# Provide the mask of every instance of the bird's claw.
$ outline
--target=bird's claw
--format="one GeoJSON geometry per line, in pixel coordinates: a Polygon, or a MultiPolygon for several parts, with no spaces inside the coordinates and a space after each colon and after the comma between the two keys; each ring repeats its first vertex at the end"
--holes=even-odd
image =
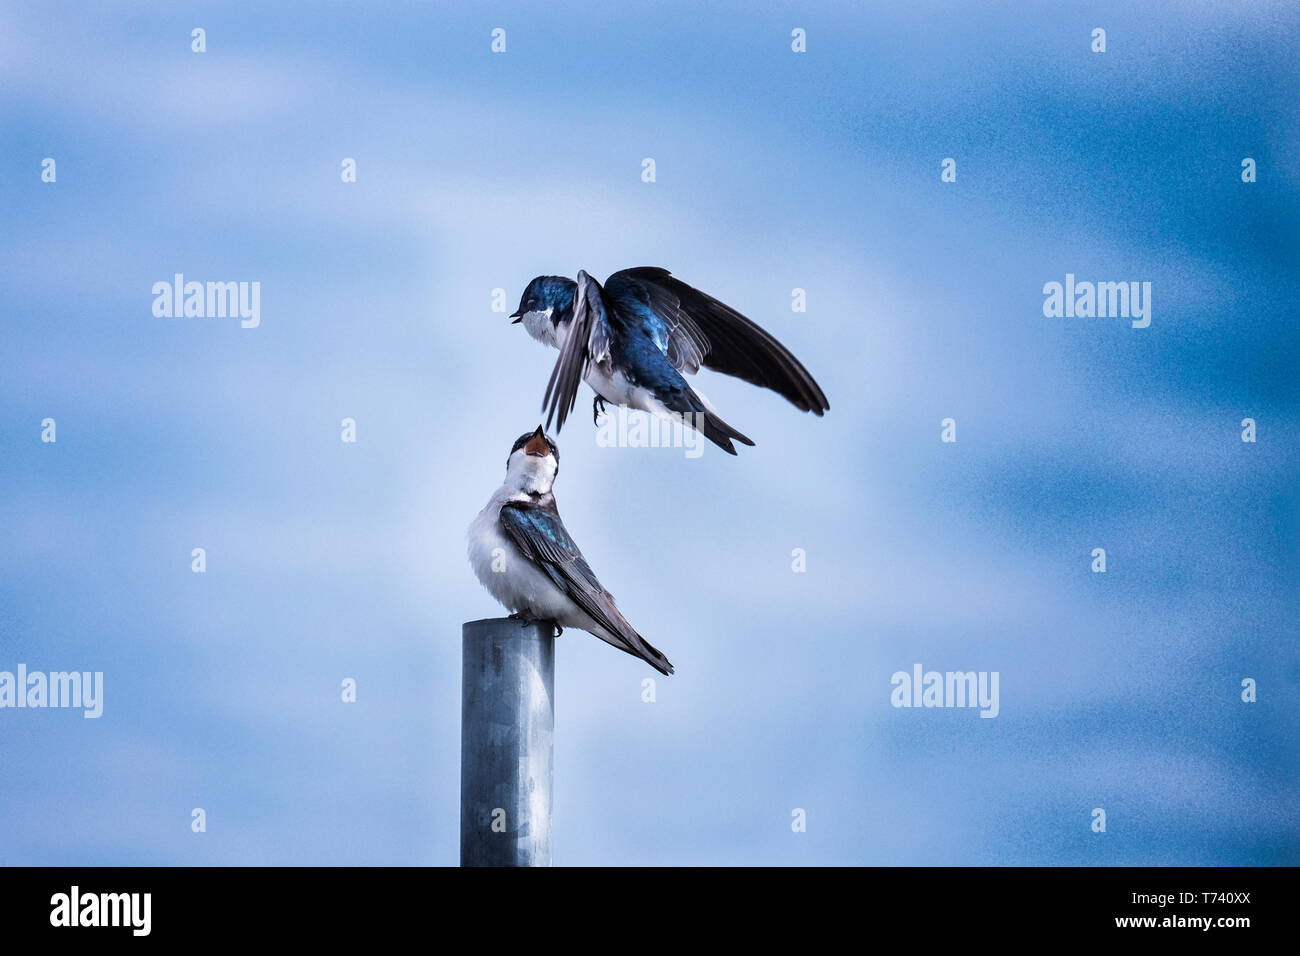
{"type": "Polygon", "coordinates": [[[524,627],[539,623],[548,623],[554,627],[556,637],[562,635],[564,629],[558,623],[535,617],[528,613],[523,611],[512,613],[508,615],[509,619],[517,621],[524,627]]]}

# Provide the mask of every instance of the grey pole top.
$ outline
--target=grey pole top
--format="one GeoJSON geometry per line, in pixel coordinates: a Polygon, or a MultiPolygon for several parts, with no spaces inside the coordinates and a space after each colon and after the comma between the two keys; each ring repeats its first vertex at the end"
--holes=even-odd
{"type": "Polygon", "coordinates": [[[462,631],[461,866],[548,866],[551,862],[551,826],[554,710],[554,629],[549,623],[524,624],[506,617],[464,623],[462,631]]]}

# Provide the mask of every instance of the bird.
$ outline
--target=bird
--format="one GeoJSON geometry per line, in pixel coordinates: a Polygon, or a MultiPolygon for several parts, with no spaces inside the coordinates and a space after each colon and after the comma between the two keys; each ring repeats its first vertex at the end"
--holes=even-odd
{"type": "Polygon", "coordinates": [[[618,610],[613,596],[602,586],[562,522],[552,489],[559,467],[559,449],[540,424],[534,432],[524,434],[515,441],[508,456],[505,479],[470,525],[468,536],[468,558],[478,580],[515,618],[525,623],[550,621],[562,631],[567,627],[580,629],[649,664],[661,673],[670,676],[675,670],[665,655],[640,636],[618,610]]]}
{"type": "Polygon", "coordinates": [[[585,379],[595,392],[593,419],[597,424],[607,402],[641,410],[690,425],[729,454],[737,454],[733,441],[753,446],[755,442],[725,422],[683,376],[696,373],[702,365],[781,394],[800,409],[821,416],[830,408],[825,394],[804,366],[773,336],[739,312],[657,267],[637,267],[613,273],[603,286],[581,269],[576,281],[560,276],[536,276],[525,288],[512,324],[522,323],[532,338],[560,350],[542,402],[548,428],[555,419],[557,435],[576,404],[579,381],[585,379]]]}

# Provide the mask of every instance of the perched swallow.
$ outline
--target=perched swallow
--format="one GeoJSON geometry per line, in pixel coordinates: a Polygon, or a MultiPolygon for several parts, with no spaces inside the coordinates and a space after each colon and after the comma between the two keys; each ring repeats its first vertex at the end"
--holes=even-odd
{"type": "Polygon", "coordinates": [[[728,453],[737,454],[732,439],[751,446],[755,443],[725,422],[682,376],[696,373],[701,365],[778,392],[800,409],[821,416],[830,408],[826,396],[802,364],[769,333],[735,310],[656,267],[640,267],[613,273],[603,287],[582,270],[575,281],[559,276],[538,276],[529,283],[512,318],[523,323],[532,338],[561,350],[547,386],[542,408],[559,431],[576,403],[579,382],[584,378],[596,393],[592,418],[610,401],[690,424],[728,453]]]}
{"type": "Polygon", "coordinates": [[[536,431],[516,439],[508,457],[505,480],[469,527],[469,560],[479,580],[495,598],[513,612],[511,616],[527,621],[542,620],[585,630],[621,650],[643,660],[665,675],[673,673],[673,666],[662,653],[643,639],[620,613],[611,594],[603,588],[562,523],[551,487],[558,472],[559,450],[539,425],[536,431]]]}

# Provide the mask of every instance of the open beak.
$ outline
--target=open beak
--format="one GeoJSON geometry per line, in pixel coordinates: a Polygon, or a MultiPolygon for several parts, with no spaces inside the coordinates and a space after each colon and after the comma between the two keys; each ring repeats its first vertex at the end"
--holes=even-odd
{"type": "Polygon", "coordinates": [[[550,454],[550,448],[544,436],[543,430],[540,424],[536,431],[525,445],[524,450],[527,455],[541,457],[545,457],[550,454]]]}
{"type": "Polygon", "coordinates": [[[524,311],[522,307],[510,316],[513,320],[512,324],[517,324],[521,322],[524,311]]]}

